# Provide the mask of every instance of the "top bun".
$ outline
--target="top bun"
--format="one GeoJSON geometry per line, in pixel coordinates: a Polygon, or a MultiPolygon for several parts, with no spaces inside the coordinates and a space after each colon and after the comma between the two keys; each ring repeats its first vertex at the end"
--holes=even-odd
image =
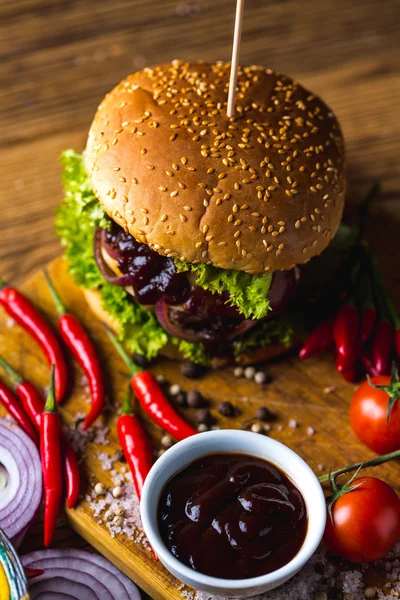
{"type": "Polygon", "coordinates": [[[345,193],[344,144],[338,121],[328,107],[318,98],[290,78],[263,67],[239,67],[238,74],[235,117],[226,116],[230,63],[209,64],[174,61],[170,64],[145,69],[129,76],[110,92],[100,104],[89,133],[86,151],[86,167],[95,193],[109,216],[137,239],[161,254],[180,258],[193,263],[198,261],[224,268],[256,273],[286,269],[305,262],[325,248],[335,233],[341,218],[345,193]]]}

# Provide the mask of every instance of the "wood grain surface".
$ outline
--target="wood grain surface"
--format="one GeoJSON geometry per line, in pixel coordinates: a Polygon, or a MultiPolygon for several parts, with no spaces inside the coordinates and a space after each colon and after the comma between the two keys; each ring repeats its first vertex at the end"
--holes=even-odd
{"type": "MultiPolygon", "coordinates": [[[[62,197],[57,158],[62,150],[69,147],[82,150],[93,113],[106,92],[131,71],[172,58],[215,60],[230,58],[234,11],[234,0],[180,2],[169,0],[98,0],[15,0],[11,3],[3,0],[0,4],[0,275],[18,285],[61,251],[53,230],[54,212],[62,197]]],[[[326,100],[339,116],[347,143],[349,186],[349,205],[357,203],[373,180],[382,180],[382,193],[373,207],[367,234],[383,263],[385,280],[391,287],[395,301],[400,304],[399,242],[400,202],[399,196],[400,82],[400,0],[335,0],[246,0],[240,62],[265,64],[295,77],[326,100]]],[[[295,431],[276,432],[276,437],[296,447],[302,455],[330,465],[365,456],[350,433],[345,417],[352,388],[341,381],[330,364],[318,360],[306,366],[292,360],[268,366],[274,383],[265,390],[244,381],[233,381],[229,370],[207,377],[200,385],[215,402],[224,398],[237,402],[246,395],[255,403],[268,401],[284,420],[296,417],[303,426],[295,431]],[[332,396],[323,396],[322,388],[333,381],[338,391],[332,396]],[[310,438],[304,434],[306,425],[316,426],[317,436],[310,438]],[[334,423],[343,423],[338,431],[334,423]]],[[[4,329],[3,314],[1,337],[14,340],[10,359],[43,386],[47,375],[34,347],[25,336],[4,329]],[[27,364],[24,360],[24,351],[37,358],[27,364]]],[[[80,294],[62,279],[66,294],[90,328],[107,344],[82,305],[80,294]]],[[[26,287],[50,315],[54,309],[37,276],[26,287]]],[[[58,544],[76,546],[83,541],[61,522],[56,534],[58,544]]],[[[40,521],[25,542],[25,549],[38,547],[42,541],[40,521]]],[[[179,383],[179,368],[171,363],[161,363],[157,368],[179,383]]],[[[396,484],[396,468],[388,467],[382,470],[396,484]]]]}

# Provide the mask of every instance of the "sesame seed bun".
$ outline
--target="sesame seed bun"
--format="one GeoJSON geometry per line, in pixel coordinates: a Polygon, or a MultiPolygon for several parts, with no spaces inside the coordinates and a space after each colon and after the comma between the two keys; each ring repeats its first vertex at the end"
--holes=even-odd
{"type": "MultiPolygon", "coordinates": [[[[294,339],[290,345],[286,345],[278,343],[274,343],[264,347],[255,348],[241,355],[234,360],[233,356],[227,355],[211,358],[211,366],[214,368],[220,368],[235,362],[244,365],[254,364],[263,362],[284,354],[293,348],[297,347],[300,343],[299,339],[294,339]]],[[[98,291],[90,289],[83,289],[85,299],[89,307],[96,317],[102,322],[106,324],[116,333],[118,333],[118,325],[103,308],[101,296],[98,291]]],[[[160,355],[173,360],[181,360],[184,358],[176,346],[171,343],[167,343],[160,351],[160,355]]]]}
{"type": "Polygon", "coordinates": [[[109,216],[140,241],[147,244],[160,254],[180,258],[193,263],[198,261],[224,268],[256,273],[286,269],[306,262],[325,248],[335,233],[341,218],[345,193],[344,144],[338,121],[328,107],[318,98],[290,78],[262,67],[239,67],[235,117],[227,118],[226,109],[230,67],[228,63],[207,64],[176,62],[146,69],[129,76],[108,94],[99,107],[90,130],[86,152],[86,166],[94,191],[109,216]]]}

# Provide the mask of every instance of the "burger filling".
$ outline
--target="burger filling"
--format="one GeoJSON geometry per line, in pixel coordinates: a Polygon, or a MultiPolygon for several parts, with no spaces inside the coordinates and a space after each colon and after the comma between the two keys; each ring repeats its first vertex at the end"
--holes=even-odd
{"type": "Polygon", "coordinates": [[[84,168],[82,155],[67,150],[63,155],[65,198],[57,218],[57,231],[66,247],[66,256],[70,272],[78,284],[84,287],[98,289],[102,297],[104,307],[119,324],[121,338],[132,351],[141,353],[151,358],[169,341],[175,344],[185,356],[197,362],[207,362],[210,353],[242,352],[251,347],[290,342],[292,330],[291,321],[280,316],[293,294],[297,278],[297,269],[269,274],[253,275],[238,271],[225,270],[201,263],[192,264],[160,255],[145,244],[139,242],[106,216],[91,188],[84,168]]]}
{"type": "MultiPolygon", "coordinates": [[[[261,319],[247,319],[235,304],[230,302],[230,296],[228,291],[214,293],[199,286],[193,273],[181,271],[182,265],[176,265],[173,259],[159,255],[147,245],[139,242],[112,220],[108,229],[98,228],[95,233],[95,244],[94,253],[98,267],[106,280],[112,283],[126,288],[139,304],[154,308],[159,322],[167,332],[176,337],[191,342],[200,342],[208,344],[233,340],[258,324],[261,319]]],[[[264,319],[281,313],[294,292],[296,280],[295,269],[284,272],[279,272],[271,278],[268,293],[268,305],[265,309],[264,319]]]]}

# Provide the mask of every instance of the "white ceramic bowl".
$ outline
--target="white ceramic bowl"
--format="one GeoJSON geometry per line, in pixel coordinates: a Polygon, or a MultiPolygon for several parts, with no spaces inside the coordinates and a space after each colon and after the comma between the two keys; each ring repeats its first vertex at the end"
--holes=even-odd
{"type": "Polygon", "coordinates": [[[326,519],[326,507],[323,491],[317,478],[305,461],[289,448],[270,438],[256,433],[234,430],[219,430],[199,434],[178,443],[163,454],[155,463],[146,479],[142,494],[141,505],[141,513],[144,530],[154,550],[165,567],[180,580],[192,587],[212,594],[236,598],[244,598],[274,589],[288,580],[301,569],[318,547],[324,531],[326,519]],[[284,471],[300,490],[306,502],[309,522],[306,538],[297,555],[287,564],[274,572],[258,577],[236,580],[213,577],[195,571],[178,560],[168,549],[162,540],[158,529],[157,518],[158,503],[162,490],[171,477],[186,466],[204,455],[231,452],[252,455],[269,461],[284,471]]]}

